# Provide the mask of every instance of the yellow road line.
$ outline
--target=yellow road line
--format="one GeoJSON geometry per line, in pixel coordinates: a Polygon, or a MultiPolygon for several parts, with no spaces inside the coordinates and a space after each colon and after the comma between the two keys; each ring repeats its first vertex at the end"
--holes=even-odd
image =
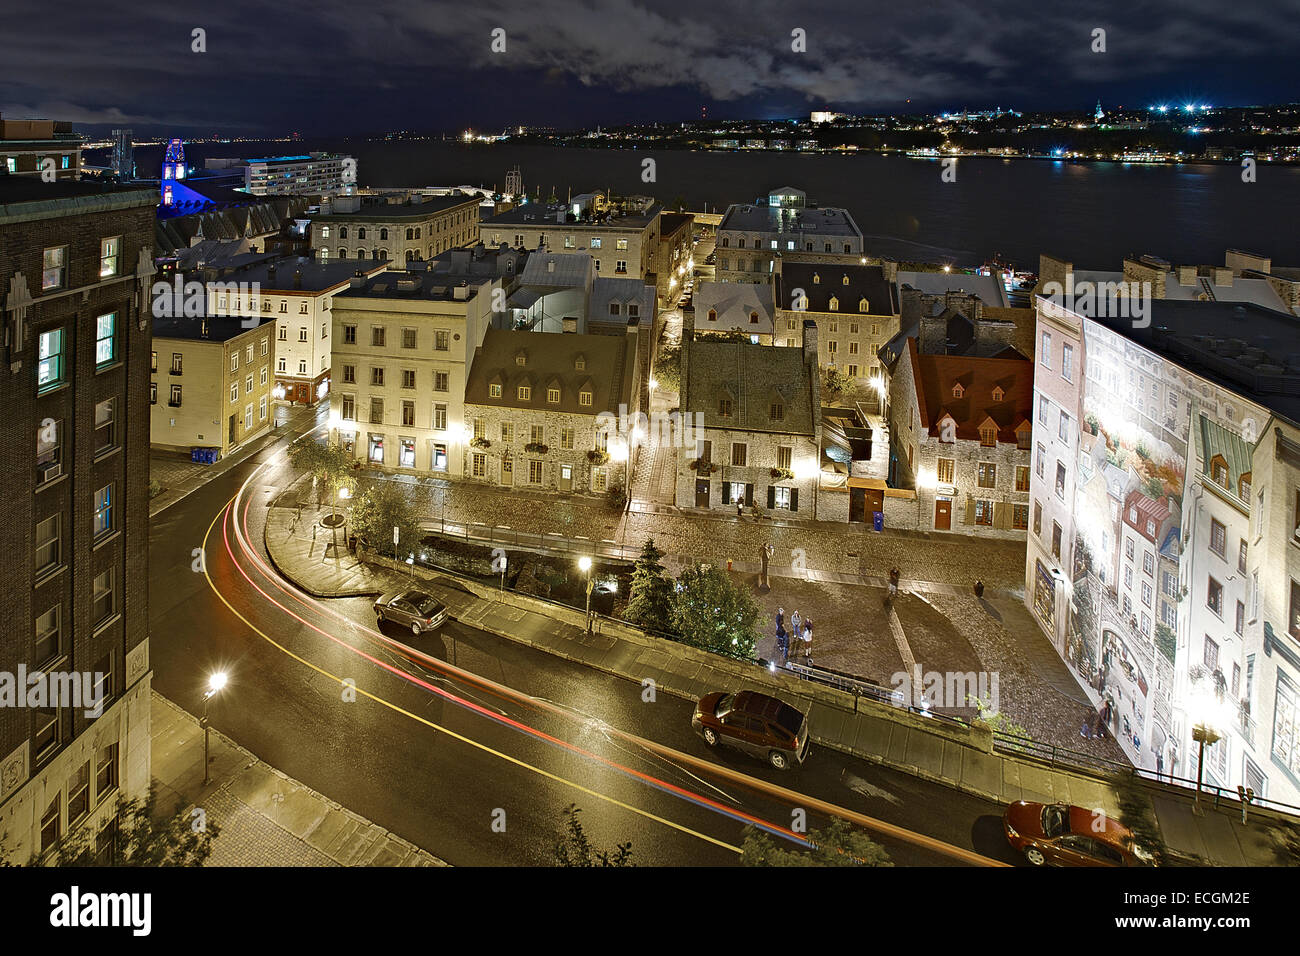
{"type": "MultiPolygon", "coordinates": [[[[738,854],[743,853],[740,848],[611,797],[504,753],[453,731],[357,686],[358,692],[398,713],[498,758],[578,791],[738,854]]],[[[253,624],[236,609],[217,588],[210,576],[205,562],[203,566],[205,576],[211,589],[227,608],[251,630],[268,643],[287,656],[335,682],[346,687],[344,679],[301,657],[279,643],[253,624]]],[[[206,554],[206,545],[214,526],[235,500],[238,494],[229,500],[212,520],[203,539],[203,549],[206,554]]]]}

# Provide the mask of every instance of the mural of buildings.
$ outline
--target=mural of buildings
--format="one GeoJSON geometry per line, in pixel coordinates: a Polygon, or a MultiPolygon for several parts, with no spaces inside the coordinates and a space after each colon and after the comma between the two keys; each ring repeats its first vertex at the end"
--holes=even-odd
{"type": "MultiPolygon", "coordinates": [[[[1212,786],[1249,786],[1260,796],[1300,804],[1296,723],[1300,677],[1300,490],[1300,445],[1295,444],[1300,407],[1293,385],[1300,373],[1300,330],[1286,311],[1245,303],[1153,298],[1148,322],[1112,315],[1089,317],[1062,299],[1037,298],[1034,459],[1031,487],[1033,515],[1026,560],[1026,604],[1095,702],[1112,704],[1111,731],[1131,761],[1146,770],[1195,781],[1198,771],[1195,729],[1208,726],[1218,738],[1205,749],[1204,779],[1212,786]]],[[[1233,275],[1218,275],[1219,286],[1230,288],[1233,275]]]]}

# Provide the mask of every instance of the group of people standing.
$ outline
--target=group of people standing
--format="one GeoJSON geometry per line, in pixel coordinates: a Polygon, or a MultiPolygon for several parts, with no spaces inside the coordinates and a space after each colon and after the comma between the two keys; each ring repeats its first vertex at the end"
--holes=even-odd
{"type": "Polygon", "coordinates": [[[789,631],[786,627],[784,607],[779,607],[776,615],[775,624],[776,644],[781,666],[786,666],[790,661],[793,642],[800,642],[802,646],[802,656],[805,664],[812,664],[811,646],[812,642],[812,624],[811,620],[801,618],[797,610],[791,615],[789,631]]]}

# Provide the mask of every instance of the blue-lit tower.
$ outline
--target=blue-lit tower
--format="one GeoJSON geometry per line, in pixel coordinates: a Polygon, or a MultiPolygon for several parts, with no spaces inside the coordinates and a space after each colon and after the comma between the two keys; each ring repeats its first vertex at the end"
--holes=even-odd
{"type": "Polygon", "coordinates": [[[165,151],[161,173],[161,201],[164,206],[171,206],[175,200],[175,192],[173,184],[184,179],[186,174],[186,167],[182,139],[174,138],[169,141],[165,151]]]}

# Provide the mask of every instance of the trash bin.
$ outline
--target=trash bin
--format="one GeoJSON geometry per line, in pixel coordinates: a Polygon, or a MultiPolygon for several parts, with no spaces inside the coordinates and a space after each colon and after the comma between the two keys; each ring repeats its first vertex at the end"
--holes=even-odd
{"type": "Polygon", "coordinates": [[[191,461],[194,463],[202,463],[206,449],[199,447],[193,447],[191,453],[191,461]]]}
{"type": "Polygon", "coordinates": [[[879,532],[883,530],[883,511],[873,511],[872,523],[874,531],[879,532]]]}

